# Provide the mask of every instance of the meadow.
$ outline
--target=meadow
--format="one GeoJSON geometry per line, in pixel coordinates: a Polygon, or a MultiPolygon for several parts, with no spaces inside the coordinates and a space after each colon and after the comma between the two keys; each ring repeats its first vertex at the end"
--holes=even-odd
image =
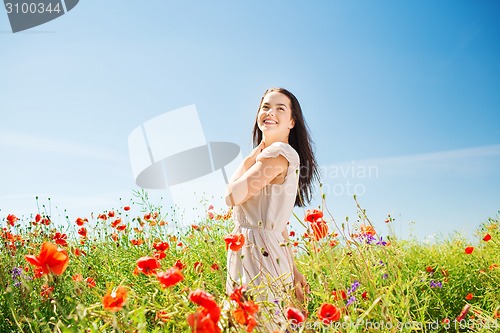
{"type": "MultiPolygon", "coordinates": [[[[230,235],[232,227],[231,211],[219,216],[207,204],[207,217],[187,227],[179,226],[164,213],[161,206],[150,203],[147,192],[137,191],[131,200],[97,213],[56,224],[44,206],[29,216],[17,216],[15,211],[1,218],[0,246],[0,332],[266,332],[262,324],[269,320],[265,309],[272,305],[252,300],[252,288],[240,288],[228,296],[225,292],[227,251],[236,250],[245,243],[235,235],[230,235]]],[[[285,296],[277,308],[282,312],[273,314],[284,319],[280,332],[500,332],[500,220],[496,215],[479,226],[473,240],[456,234],[430,243],[398,239],[392,230],[397,222],[389,215],[384,222],[385,230],[376,230],[365,212],[354,197],[354,203],[358,208],[358,216],[335,222],[326,205],[309,209],[305,216],[294,216],[302,227],[298,230],[290,229],[290,243],[281,245],[293,247],[299,268],[310,284],[311,292],[304,304],[285,296]]]]}

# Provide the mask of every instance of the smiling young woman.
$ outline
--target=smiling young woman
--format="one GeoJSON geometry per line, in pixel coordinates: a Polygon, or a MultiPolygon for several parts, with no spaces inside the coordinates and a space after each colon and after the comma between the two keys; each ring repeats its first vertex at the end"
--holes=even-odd
{"type": "MultiPolygon", "coordinates": [[[[234,208],[234,234],[243,235],[244,243],[237,251],[228,251],[227,267],[228,271],[226,290],[229,295],[238,286],[247,286],[257,300],[267,301],[273,304],[289,303],[294,301],[289,295],[293,294],[298,302],[304,302],[306,293],[310,292],[306,280],[297,268],[289,242],[287,225],[294,206],[303,206],[310,201],[312,182],[318,178],[317,164],[312,149],[312,142],[305,123],[300,105],[296,97],[284,88],[272,88],[265,92],[260,103],[253,131],[254,149],[244,160],[229,181],[226,197],[226,203],[234,208]]],[[[269,308],[270,315],[277,323],[281,320],[274,317],[276,308],[269,308]]]]}

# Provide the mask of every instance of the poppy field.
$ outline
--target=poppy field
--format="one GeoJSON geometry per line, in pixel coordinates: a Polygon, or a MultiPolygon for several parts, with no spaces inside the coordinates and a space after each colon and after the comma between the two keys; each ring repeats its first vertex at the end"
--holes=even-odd
{"type": "Polygon", "coordinates": [[[475,237],[466,238],[456,235],[430,243],[397,239],[392,231],[397,221],[391,216],[377,224],[386,227],[381,230],[376,229],[356,200],[358,215],[342,221],[335,221],[325,205],[305,210],[304,216],[294,216],[300,228],[289,228],[290,243],[279,245],[292,247],[298,267],[307,279],[311,290],[304,303],[297,302],[292,295],[284,295],[273,304],[257,301],[251,286],[239,286],[229,296],[225,292],[227,251],[237,251],[246,244],[243,236],[231,234],[233,223],[231,213],[217,214],[208,203],[206,217],[187,226],[178,225],[162,212],[162,207],[149,202],[147,191],[134,192],[134,198],[108,210],[57,222],[43,208],[28,216],[17,216],[15,211],[0,217],[0,332],[269,332],[264,323],[280,318],[274,332],[500,332],[500,222],[497,216],[478,226],[475,237]]]}

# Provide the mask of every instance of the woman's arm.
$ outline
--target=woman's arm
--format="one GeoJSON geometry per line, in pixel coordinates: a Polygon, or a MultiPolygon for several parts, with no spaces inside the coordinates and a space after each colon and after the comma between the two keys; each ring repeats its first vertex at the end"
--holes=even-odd
{"type": "Polygon", "coordinates": [[[256,162],[256,158],[265,147],[265,145],[264,141],[261,141],[261,142],[258,146],[254,148],[250,154],[246,157],[232,176],[229,181],[229,185],[240,177],[256,162]]]}
{"type": "Polygon", "coordinates": [[[245,167],[245,163],[242,164],[236,174],[232,177],[230,182],[229,182],[225,200],[228,206],[236,206],[243,203],[253,196],[260,192],[262,188],[271,183],[274,178],[288,169],[288,160],[282,155],[278,155],[277,157],[269,158],[263,158],[256,161],[246,171],[242,171],[245,167]],[[238,172],[242,174],[238,176],[238,172]]]}

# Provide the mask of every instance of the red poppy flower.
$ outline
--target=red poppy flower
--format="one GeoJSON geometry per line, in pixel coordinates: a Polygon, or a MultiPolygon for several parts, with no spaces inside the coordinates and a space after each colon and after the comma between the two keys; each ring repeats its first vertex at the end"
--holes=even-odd
{"type": "Polygon", "coordinates": [[[65,234],[59,233],[61,232],[56,232],[53,238],[56,244],[63,246],[67,246],[68,244],[66,240],[67,239],[67,235],[65,234]]]}
{"type": "Polygon", "coordinates": [[[42,289],[40,295],[44,298],[48,298],[52,293],[54,289],[54,287],[52,286],[50,287],[46,284],[42,286],[42,289]]]}
{"type": "Polygon", "coordinates": [[[80,248],[75,248],[73,251],[73,253],[77,256],[86,255],[86,252],[82,250],[78,249],[80,248]]]}
{"type": "Polygon", "coordinates": [[[162,251],[158,251],[154,253],[154,257],[158,259],[159,260],[164,259],[166,257],[166,253],[162,251]]]}
{"type": "Polygon", "coordinates": [[[201,272],[202,270],[202,263],[198,261],[196,261],[193,266],[194,270],[197,272],[201,272]]]}
{"type": "Polygon", "coordinates": [[[76,282],[84,281],[83,280],[83,276],[80,274],[76,274],[72,276],[72,279],[76,282]]]}
{"type": "Polygon", "coordinates": [[[240,303],[239,307],[232,312],[235,321],[242,325],[248,326],[246,327],[247,332],[252,332],[255,327],[258,324],[254,315],[259,309],[259,305],[250,300],[243,303],[240,303]]]}
{"type": "Polygon", "coordinates": [[[96,281],[91,277],[87,277],[85,280],[87,284],[88,289],[89,288],[93,288],[96,287],[96,281]]]}
{"type": "Polygon", "coordinates": [[[78,230],[78,234],[82,237],[86,237],[87,235],[87,229],[84,227],[83,227],[78,230]]]}
{"type": "Polygon", "coordinates": [[[41,221],[42,217],[40,214],[36,214],[35,218],[35,222],[38,223],[41,221]]]}
{"type": "Polygon", "coordinates": [[[474,297],[472,293],[468,293],[465,298],[466,300],[470,300],[474,297]]]}
{"type": "Polygon", "coordinates": [[[40,268],[43,272],[43,274],[48,274],[49,271],[57,275],[63,274],[67,267],[69,263],[69,258],[65,250],[60,249],[54,244],[48,242],[44,242],[41,247],[40,253],[38,256],[30,255],[26,255],[25,258],[29,263],[40,268]]]}
{"type": "Polygon", "coordinates": [[[123,231],[125,230],[127,226],[125,224],[121,224],[119,225],[115,228],[119,231],[123,231]]]}
{"type": "Polygon", "coordinates": [[[368,298],[367,294],[368,296],[367,291],[364,291],[362,294],[362,298],[366,300],[367,298],[368,300],[368,298]]]}
{"type": "Polygon", "coordinates": [[[319,240],[327,236],[328,234],[328,226],[325,221],[320,220],[322,221],[312,222],[311,224],[311,228],[313,231],[314,238],[317,240],[319,240]]]}
{"type": "Polygon", "coordinates": [[[299,324],[305,321],[306,317],[305,316],[299,309],[291,307],[287,307],[285,310],[285,312],[287,319],[292,321],[293,324],[299,324]]]}
{"type": "Polygon", "coordinates": [[[217,324],[217,321],[214,321],[209,312],[208,309],[201,307],[195,313],[191,314],[187,317],[187,322],[192,328],[192,333],[220,333],[220,329],[217,324]]]}
{"type": "Polygon", "coordinates": [[[474,247],[470,246],[465,248],[465,252],[466,254],[470,254],[474,251],[474,247]]]}
{"type": "Polygon", "coordinates": [[[220,316],[221,310],[215,301],[212,295],[205,291],[200,289],[191,292],[188,297],[190,301],[207,309],[209,314],[211,318],[214,322],[218,322],[220,316]]]}
{"type": "Polygon", "coordinates": [[[345,290],[339,290],[341,291],[333,290],[332,293],[333,299],[336,300],[342,299],[345,300],[347,299],[347,295],[345,290]]]}
{"type": "Polygon", "coordinates": [[[169,243],[165,242],[157,242],[153,243],[153,248],[158,251],[165,251],[169,249],[169,243]]]}
{"type": "Polygon", "coordinates": [[[180,270],[184,269],[187,266],[184,264],[179,260],[178,259],[174,265],[174,267],[176,267],[180,270]]]}
{"type": "Polygon", "coordinates": [[[98,219],[105,220],[107,220],[107,215],[103,213],[98,215],[98,219]]]}
{"type": "Polygon", "coordinates": [[[171,319],[170,315],[166,311],[162,310],[158,310],[160,311],[157,311],[155,316],[155,320],[164,322],[165,323],[171,319]]]}
{"type": "Polygon", "coordinates": [[[323,212],[319,210],[315,209],[311,209],[313,210],[307,210],[306,213],[304,220],[308,222],[315,222],[323,217],[323,212]]]}
{"type": "Polygon", "coordinates": [[[43,271],[42,267],[36,267],[34,270],[34,278],[39,278],[43,276],[44,275],[44,271],[43,271]]]}
{"type": "Polygon", "coordinates": [[[102,301],[104,308],[104,309],[115,312],[121,310],[123,307],[126,301],[127,297],[127,292],[126,288],[120,285],[112,290],[108,291],[108,293],[103,297],[102,301]]]}
{"type": "Polygon", "coordinates": [[[486,234],[483,238],[483,241],[487,242],[487,241],[491,240],[491,235],[490,234],[486,234]]]}
{"type": "Polygon", "coordinates": [[[427,266],[426,268],[426,272],[429,273],[433,273],[435,271],[433,267],[431,266],[427,266]]]}
{"type": "Polygon", "coordinates": [[[8,223],[12,226],[14,226],[16,221],[18,221],[18,219],[15,215],[11,214],[9,214],[6,219],[8,223]]]}
{"type": "Polygon", "coordinates": [[[211,266],[211,269],[215,271],[220,269],[219,265],[217,263],[213,263],[211,266]]]}
{"type": "Polygon", "coordinates": [[[139,246],[143,244],[144,242],[144,240],[142,239],[133,239],[129,241],[132,243],[130,244],[137,246],[139,246]]]}
{"type": "Polygon", "coordinates": [[[243,294],[245,287],[243,285],[239,287],[234,289],[232,293],[230,295],[230,299],[235,301],[239,304],[238,305],[242,303],[243,299],[243,294]]]}
{"type": "Polygon", "coordinates": [[[360,226],[360,230],[363,235],[375,236],[376,232],[374,228],[370,225],[366,226],[368,225],[361,224],[360,226]]]}
{"type": "Polygon", "coordinates": [[[130,206],[125,206],[122,208],[126,211],[129,211],[130,210],[130,206]]]}
{"type": "Polygon", "coordinates": [[[176,267],[173,267],[168,269],[164,272],[157,272],[156,276],[158,280],[162,285],[165,288],[172,286],[178,283],[183,280],[184,280],[184,277],[181,270],[176,267]]]}
{"type": "Polygon", "coordinates": [[[323,303],[318,310],[317,314],[319,319],[320,320],[325,324],[329,324],[333,321],[337,321],[340,320],[341,312],[341,310],[335,306],[329,303],[323,303]]]}
{"type": "Polygon", "coordinates": [[[160,268],[160,266],[161,266],[159,262],[156,258],[152,257],[145,256],[138,259],[136,263],[137,263],[137,271],[140,272],[144,273],[146,275],[151,275],[156,273],[156,269],[160,268]]]}
{"type": "Polygon", "coordinates": [[[235,251],[235,252],[240,250],[243,246],[245,242],[245,240],[244,235],[240,233],[239,235],[234,234],[230,234],[226,236],[225,236],[224,240],[226,244],[226,250],[231,249],[229,250],[235,251]]]}
{"type": "Polygon", "coordinates": [[[77,222],[75,223],[79,226],[83,226],[84,224],[84,223],[88,222],[88,219],[86,218],[82,218],[78,217],[75,222],[77,222]]]}
{"type": "Polygon", "coordinates": [[[115,212],[112,210],[108,212],[108,217],[110,217],[110,218],[115,216],[115,212]]]}
{"type": "Polygon", "coordinates": [[[111,227],[116,228],[122,221],[122,219],[120,218],[115,219],[112,223],[111,221],[111,227]]]}

